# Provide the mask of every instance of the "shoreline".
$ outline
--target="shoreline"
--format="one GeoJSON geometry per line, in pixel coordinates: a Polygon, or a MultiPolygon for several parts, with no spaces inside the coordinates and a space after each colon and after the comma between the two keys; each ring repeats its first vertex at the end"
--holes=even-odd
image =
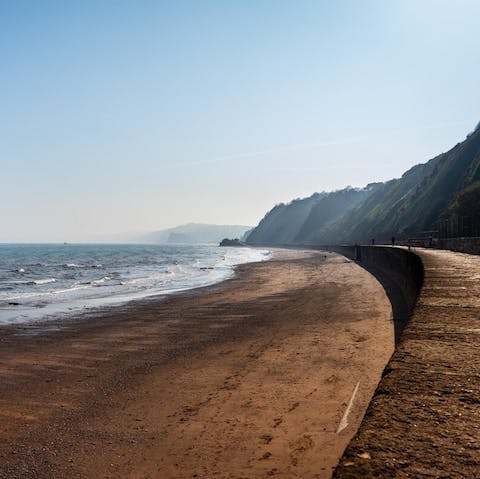
{"type": "Polygon", "coordinates": [[[148,299],[102,312],[95,320],[70,321],[55,331],[35,331],[35,324],[20,333],[0,328],[0,351],[2,355],[1,410],[3,425],[0,435],[1,474],[9,478],[168,477],[303,477],[328,478],[358,426],[393,349],[393,333],[390,304],[380,284],[362,268],[336,254],[280,250],[270,261],[238,265],[236,276],[221,283],[158,300],[148,299]],[[348,425],[337,433],[343,417],[348,425]],[[351,400],[354,388],[359,390],[351,400]]]}
{"type": "Polygon", "coordinates": [[[19,326],[34,323],[47,323],[54,322],[61,318],[64,321],[70,320],[74,321],[85,315],[95,315],[97,311],[104,311],[109,308],[124,307],[132,302],[141,301],[150,299],[159,300],[169,296],[217,285],[234,277],[236,268],[241,265],[265,261],[269,260],[272,255],[271,249],[259,248],[253,246],[246,249],[261,253],[262,258],[251,258],[245,261],[227,266],[224,270],[208,267],[218,274],[213,278],[202,278],[201,282],[183,286],[179,284],[172,288],[156,286],[139,291],[129,291],[112,295],[84,297],[80,296],[39,305],[18,303],[19,299],[15,296],[4,301],[10,301],[7,306],[0,307],[0,328],[4,326],[19,326]]]}

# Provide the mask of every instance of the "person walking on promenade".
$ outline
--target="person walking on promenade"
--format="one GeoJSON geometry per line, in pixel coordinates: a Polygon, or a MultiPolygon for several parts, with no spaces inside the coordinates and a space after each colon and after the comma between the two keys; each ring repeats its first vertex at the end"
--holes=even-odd
{"type": "Polygon", "coordinates": [[[391,241],[392,246],[396,245],[395,244],[395,238],[396,237],[392,236],[391,241]]]}

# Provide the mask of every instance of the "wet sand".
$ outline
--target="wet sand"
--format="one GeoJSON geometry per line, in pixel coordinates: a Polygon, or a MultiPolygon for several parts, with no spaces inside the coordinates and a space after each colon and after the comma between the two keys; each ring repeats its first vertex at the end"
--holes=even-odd
{"type": "Polygon", "coordinates": [[[5,478],[236,478],[328,478],[362,418],[394,346],[390,304],[380,284],[364,269],[340,256],[322,253],[278,250],[271,261],[239,266],[236,277],[219,285],[166,298],[140,301],[73,321],[0,329],[0,477],[5,478]]]}

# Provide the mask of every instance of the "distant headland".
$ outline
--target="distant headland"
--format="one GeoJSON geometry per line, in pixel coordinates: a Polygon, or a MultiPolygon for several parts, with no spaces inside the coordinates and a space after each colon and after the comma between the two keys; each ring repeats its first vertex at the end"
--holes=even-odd
{"type": "Polygon", "coordinates": [[[231,239],[225,238],[220,242],[219,246],[224,247],[229,246],[238,247],[242,247],[247,246],[244,242],[240,241],[241,240],[237,238],[231,239]]]}

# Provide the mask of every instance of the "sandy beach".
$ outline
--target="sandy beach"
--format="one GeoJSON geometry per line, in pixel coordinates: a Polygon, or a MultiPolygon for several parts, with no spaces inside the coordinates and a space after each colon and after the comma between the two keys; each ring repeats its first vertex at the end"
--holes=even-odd
{"type": "Polygon", "coordinates": [[[0,329],[1,378],[0,477],[5,478],[211,478],[328,478],[360,422],[394,346],[391,306],[381,286],[369,273],[342,256],[314,252],[276,250],[271,261],[239,266],[235,278],[214,286],[165,298],[139,301],[73,320],[0,329]]]}

